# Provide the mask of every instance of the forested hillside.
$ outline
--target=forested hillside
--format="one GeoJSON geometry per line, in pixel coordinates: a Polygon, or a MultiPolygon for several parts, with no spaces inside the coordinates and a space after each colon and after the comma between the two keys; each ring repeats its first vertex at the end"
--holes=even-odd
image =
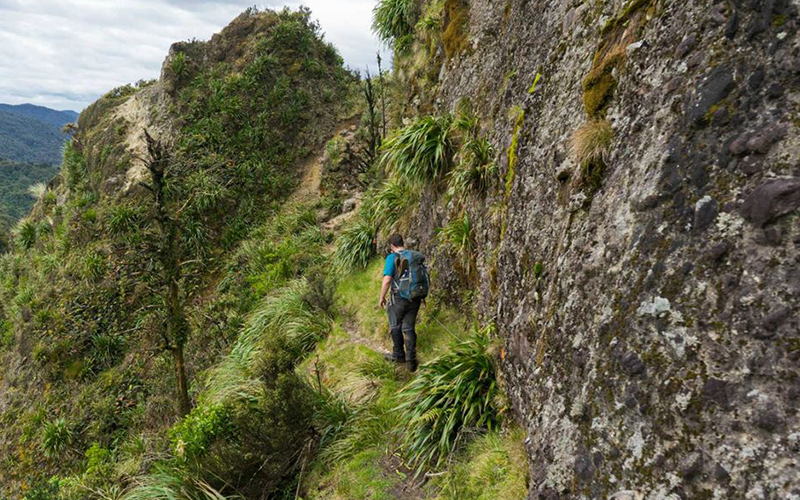
{"type": "Polygon", "coordinates": [[[29,117],[43,123],[48,124],[60,129],[65,125],[76,121],[79,115],[77,112],[69,110],[56,110],[46,107],[29,104],[12,105],[8,104],[0,104],[0,110],[12,114],[29,117]]]}
{"type": "Polygon", "coordinates": [[[159,79],[114,89],[82,112],[56,177],[42,193],[30,215],[14,227],[0,270],[0,498],[11,500],[220,500],[249,499],[386,500],[568,500],[791,499],[800,495],[798,418],[800,195],[800,68],[800,11],[791,2],[727,2],[482,0],[378,0],[374,12],[374,31],[394,52],[392,69],[369,76],[349,72],[308,11],[249,9],[208,41],[176,42],[168,53],[159,79]],[[418,320],[418,371],[383,359],[391,344],[378,298],[387,238],[397,230],[427,256],[433,287],[418,320]]]}
{"type": "Polygon", "coordinates": [[[23,163],[0,159],[0,206],[13,220],[17,220],[25,216],[29,213],[41,191],[44,187],[44,183],[48,182],[59,172],[59,166],[52,164],[37,164],[23,163]]]}
{"type": "Polygon", "coordinates": [[[62,147],[68,136],[61,130],[64,125],[76,121],[78,114],[71,111],[58,111],[43,107],[28,104],[20,105],[0,104],[0,209],[16,220],[28,214],[36,199],[41,188],[37,187],[31,191],[37,184],[49,182],[58,171],[62,153],[62,147]]]}
{"type": "Polygon", "coordinates": [[[60,153],[65,137],[61,132],[60,127],[18,114],[0,110],[0,158],[20,162],[57,164],[60,159],[60,153]]]}

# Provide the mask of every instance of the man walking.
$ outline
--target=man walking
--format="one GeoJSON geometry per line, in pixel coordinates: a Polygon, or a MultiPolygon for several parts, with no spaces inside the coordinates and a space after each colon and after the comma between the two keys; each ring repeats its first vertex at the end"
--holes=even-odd
{"type": "Polygon", "coordinates": [[[389,360],[399,363],[407,363],[408,369],[413,372],[417,369],[415,324],[419,309],[428,293],[429,283],[428,273],[424,263],[425,258],[421,253],[405,249],[402,235],[395,233],[389,237],[391,252],[386,258],[379,302],[381,308],[388,306],[387,310],[393,346],[393,352],[384,356],[389,360]]]}

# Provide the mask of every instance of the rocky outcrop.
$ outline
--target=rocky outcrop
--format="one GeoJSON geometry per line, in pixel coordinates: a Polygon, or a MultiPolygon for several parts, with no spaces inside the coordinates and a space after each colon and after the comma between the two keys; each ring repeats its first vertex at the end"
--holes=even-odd
{"type": "MultiPolygon", "coordinates": [[[[440,112],[452,111],[462,97],[470,97],[500,154],[503,175],[488,198],[468,205],[475,229],[479,275],[476,299],[483,317],[495,319],[504,342],[502,365],[514,409],[528,430],[531,499],[588,498],[800,498],[800,377],[800,88],[800,48],[798,3],[784,0],[579,2],[530,0],[470,1],[470,46],[443,64],[432,101],[440,112]],[[608,120],[615,132],[598,181],[591,190],[580,180],[586,169],[570,155],[571,134],[587,120],[608,120]]],[[[425,194],[413,234],[426,246],[451,214],[443,196],[431,190],[425,194]]],[[[454,288],[469,286],[454,275],[445,254],[437,257],[439,282],[454,288]]]]}

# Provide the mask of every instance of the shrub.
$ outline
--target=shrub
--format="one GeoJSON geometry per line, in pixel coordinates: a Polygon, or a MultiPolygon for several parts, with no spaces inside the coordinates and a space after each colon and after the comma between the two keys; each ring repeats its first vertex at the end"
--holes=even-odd
{"type": "Polygon", "coordinates": [[[469,429],[494,428],[499,424],[499,413],[496,406],[496,399],[499,394],[492,359],[488,352],[489,338],[487,328],[476,332],[467,339],[459,342],[447,353],[422,366],[418,376],[401,391],[397,411],[400,421],[400,428],[404,429],[402,442],[411,462],[419,471],[428,466],[439,467],[455,449],[461,435],[469,429]]]}
{"type": "Polygon", "coordinates": [[[221,404],[203,405],[195,408],[181,421],[168,431],[174,454],[183,461],[192,460],[205,454],[216,439],[227,437],[230,433],[229,420],[230,416],[228,410],[221,404]]]}
{"type": "Polygon", "coordinates": [[[222,423],[224,432],[213,436],[203,435],[207,448],[191,457],[187,464],[188,469],[219,491],[224,491],[228,487],[248,498],[260,498],[263,493],[273,491],[291,476],[298,461],[298,452],[310,437],[314,397],[313,390],[294,373],[285,372],[272,379],[264,378],[259,392],[254,399],[242,398],[226,404],[227,414],[222,423]]]}
{"type": "Polygon", "coordinates": [[[68,448],[72,444],[74,437],[73,432],[66,420],[62,417],[46,423],[43,428],[42,435],[42,447],[47,457],[54,457],[60,455],[66,452],[68,448]]]}
{"type": "Polygon", "coordinates": [[[440,229],[436,237],[437,241],[449,252],[457,258],[464,271],[469,275],[472,271],[474,258],[474,246],[472,225],[469,216],[465,211],[461,217],[451,220],[447,225],[440,229]]]}
{"type": "Polygon", "coordinates": [[[455,151],[453,121],[450,116],[428,116],[417,120],[410,125],[397,131],[386,140],[382,147],[383,155],[381,160],[383,165],[398,175],[401,180],[422,183],[439,180],[451,166],[453,155],[455,151]]]}

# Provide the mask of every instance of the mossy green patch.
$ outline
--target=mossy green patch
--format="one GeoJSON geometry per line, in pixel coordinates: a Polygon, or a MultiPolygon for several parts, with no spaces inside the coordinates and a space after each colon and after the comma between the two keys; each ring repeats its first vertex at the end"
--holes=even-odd
{"type": "Polygon", "coordinates": [[[445,5],[445,23],[442,38],[446,56],[449,59],[467,49],[469,45],[468,35],[469,33],[469,5],[466,0],[446,0],[445,5]]]}
{"type": "Polygon", "coordinates": [[[506,174],[505,187],[505,196],[507,200],[510,195],[515,175],[515,167],[518,161],[517,149],[518,151],[520,133],[524,125],[525,111],[518,107],[512,108],[512,112],[515,116],[515,121],[511,143],[508,149],[508,169],[506,174]]]}

